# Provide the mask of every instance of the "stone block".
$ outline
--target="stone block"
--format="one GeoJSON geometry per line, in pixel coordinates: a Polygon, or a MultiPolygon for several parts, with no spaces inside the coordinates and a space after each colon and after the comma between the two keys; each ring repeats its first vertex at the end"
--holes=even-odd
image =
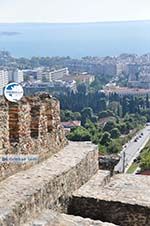
{"type": "Polygon", "coordinates": [[[36,165],[29,169],[25,171],[20,172],[0,182],[0,226],[22,226],[28,219],[33,218],[39,214],[43,209],[48,208],[55,210],[63,211],[67,211],[67,208],[70,197],[73,192],[85,183],[97,172],[98,168],[98,152],[97,147],[89,142],[70,142],[67,146],[60,151],[45,161],[36,165]]]}
{"type": "Polygon", "coordinates": [[[146,226],[150,225],[150,177],[146,176],[136,175],[127,175],[129,174],[116,175],[110,179],[110,182],[105,184],[101,184],[102,176],[103,173],[99,173],[95,176],[73,194],[69,209],[69,213],[82,216],[83,217],[89,217],[96,220],[100,220],[114,223],[123,226],[146,226]]]}
{"type": "Polygon", "coordinates": [[[35,219],[23,225],[24,226],[116,226],[113,224],[100,221],[95,221],[88,218],[84,218],[77,216],[69,215],[65,214],[61,214],[57,212],[50,210],[44,210],[41,215],[36,218],[38,219],[35,219]]]}

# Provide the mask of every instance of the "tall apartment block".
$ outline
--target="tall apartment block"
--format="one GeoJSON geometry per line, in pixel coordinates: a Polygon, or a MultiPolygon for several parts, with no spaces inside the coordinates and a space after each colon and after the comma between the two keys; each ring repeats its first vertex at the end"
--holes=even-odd
{"type": "Polygon", "coordinates": [[[8,72],[8,78],[9,82],[12,81],[19,83],[23,82],[23,71],[18,69],[16,70],[12,70],[8,72]]]}
{"type": "Polygon", "coordinates": [[[136,64],[128,64],[127,67],[127,73],[129,76],[129,81],[134,81],[138,80],[137,77],[137,75],[139,71],[139,66],[136,64]]]}
{"type": "Polygon", "coordinates": [[[3,95],[3,90],[4,86],[8,83],[8,71],[6,70],[0,70],[0,95],[3,95]]]}

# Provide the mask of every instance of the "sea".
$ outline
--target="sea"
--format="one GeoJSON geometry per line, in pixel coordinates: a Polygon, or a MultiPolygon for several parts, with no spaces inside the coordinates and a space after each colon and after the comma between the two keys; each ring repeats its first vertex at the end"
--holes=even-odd
{"type": "Polygon", "coordinates": [[[33,56],[50,56],[69,56],[73,58],[80,58],[86,56],[117,56],[123,53],[132,53],[141,55],[150,52],[150,21],[130,21],[128,22],[112,22],[90,23],[68,23],[64,24],[38,23],[7,23],[0,24],[0,50],[5,50],[10,52],[12,56],[17,57],[25,57],[29,58],[33,56]]]}

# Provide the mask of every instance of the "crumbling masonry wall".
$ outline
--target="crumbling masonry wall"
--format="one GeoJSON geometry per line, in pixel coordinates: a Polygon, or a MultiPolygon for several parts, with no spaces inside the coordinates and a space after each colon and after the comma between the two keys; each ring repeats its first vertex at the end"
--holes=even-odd
{"type": "MultiPolygon", "coordinates": [[[[63,129],[60,122],[60,108],[59,101],[52,97],[47,94],[41,94],[41,95],[23,98],[17,103],[8,102],[5,98],[1,97],[0,100],[0,156],[11,155],[37,155],[37,163],[49,157],[64,147],[67,142],[64,133],[63,129]]],[[[27,168],[34,164],[32,162],[28,162],[23,164],[4,163],[0,164],[0,180],[1,180],[19,170],[27,168]]]]}

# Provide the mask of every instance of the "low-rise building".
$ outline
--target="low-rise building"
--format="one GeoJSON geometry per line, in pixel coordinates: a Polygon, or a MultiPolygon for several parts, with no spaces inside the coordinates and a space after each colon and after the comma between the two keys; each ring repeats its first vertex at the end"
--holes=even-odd
{"type": "Polygon", "coordinates": [[[68,121],[66,122],[62,122],[63,127],[66,128],[72,128],[81,126],[81,121],[68,121]]]}
{"type": "Polygon", "coordinates": [[[48,76],[49,74],[49,81],[59,80],[66,76],[70,75],[69,74],[68,68],[61,68],[63,69],[56,70],[49,72],[48,76]]]}
{"type": "Polygon", "coordinates": [[[81,125],[81,121],[68,121],[66,122],[61,122],[61,123],[64,128],[65,133],[67,136],[70,132],[72,128],[80,127],[81,125]]]}
{"type": "Polygon", "coordinates": [[[84,72],[85,73],[74,75],[73,75],[65,77],[62,78],[63,81],[73,81],[73,80],[79,83],[83,83],[90,84],[95,80],[95,76],[94,75],[90,75],[84,72]]]}
{"type": "Polygon", "coordinates": [[[150,94],[150,89],[135,88],[121,87],[115,86],[113,87],[107,87],[103,90],[106,95],[113,94],[118,94],[119,96],[132,95],[141,95],[150,94]]]}

